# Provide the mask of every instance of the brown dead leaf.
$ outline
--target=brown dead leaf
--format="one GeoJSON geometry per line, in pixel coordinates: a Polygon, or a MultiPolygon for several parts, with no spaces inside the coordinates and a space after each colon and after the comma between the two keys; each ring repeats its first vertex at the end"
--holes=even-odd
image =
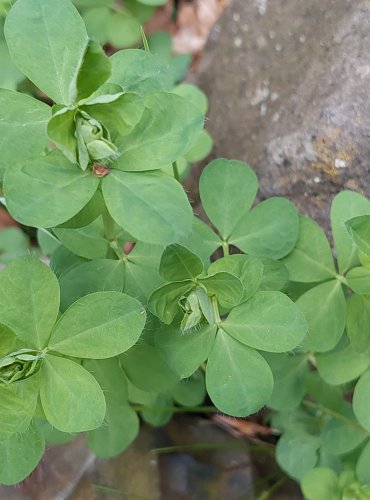
{"type": "Polygon", "coordinates": [[[205,45],[211,30],[213,26],[230,0],[194,0],[191,2],[181,2],[177,20],[177,29],[174,38],[174,49],[176,53],[185,53],[196,54],[200,52],[205,45]]]}
{"type": "Polygon", "coordinates": [[[275,431],[269,427],[260,424],[252,420],[246,419],[240,419],[227,416],[219,415],[214,415],[212,418],[214,421],[223,427],[229,432],[236,437],[245,437],[254,438],[258,436],[263,436],[274,435],[275,431]]]}

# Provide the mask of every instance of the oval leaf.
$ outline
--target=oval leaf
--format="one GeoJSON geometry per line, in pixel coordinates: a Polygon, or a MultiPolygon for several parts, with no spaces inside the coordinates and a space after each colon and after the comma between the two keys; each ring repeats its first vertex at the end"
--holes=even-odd
{"type": "Polygon", "coordinates": [[[11,56],[18,67],[29,79],[54,101],[60,104],[72,104],[77,96],[76,80],[88,42],[88,38],[83,20],[71,2],[66,0],[38,0],[18,0],[11,10],[6,19],[5,28],[5,35],[11,56]]]}
{"type": "Polygon", "coordinates": [[[248,301],[238,306],[232,310],[227,319],[223,323],[224,330],[240,342],[251,347],[261,350],[272,352],[284,352],[292,350],[300,344],[307,332],[308,328],[307,323],[303,315],[298,308],[287,296],[280,292],[265,291],[267,292],[258,292],[248,301]]]}
{"type": "Polygon", "coordinates": [[[80,358],[102,359],[112,357],[124,352],[134,345],[138,339],[145,325],[146,317],[145,310],[137,300],[119,292],[111,292],[107,291],[93,293],[82,298],[70,306],[57,323],[52,333],[48,348],[63,354],[80,358]]]}
{"type": "Polygon", "coordinates": [[[136,238],[145,242],[163,245],[173,243],[178,241],[189,233],[192,222],[192,210],[182,186],[174,179],[160,172],[153,172],[139,173],[112,171],[103,181],[103,193],[109,212],[117,223],[136,238]]]}
{"type": "Polygon", "coordinates": [[[14,485],[24,480],[36,467],[44,454],[45,446],[45,442],[39,430],[35,426],[30,426],[26,433],[18,434],[14,434],[10,439],[0,442],[0,453],[3,458],[0,462],[0,483],[7,485],[14,485]]]}
{"type": "Polygon", "coordinates": [[[258,352],[239,343],[223,331],[219,329],[215,342],[208,359],[206,374],[206,384],[209,395],[216,407],[221,411],[234,416],[243,417],[256,412],[267,402],[271,395],[273,386],[273,376],[268,364],[258,352]]]}
{"type": "Polygon", "coordinates": [[[240,220],[243,218],[250,209],[256,196],[258,188],[258,181],[256,176],[252,169],[245,163],[235,160],[218,159],[213,161],[204,169],[200,178],[199,188],[202,204],[209,218],[218,230],[224,240],[227,240],[240,220]]]}
{"type": "Polygon", "coordinates": [[[194,278],[201,274],[204,268],[202,261],[196,255],[186,248],[176,244],[168,246],[162,255],[159,270],[162,277],[167,281],[181,281],[194,278]]]}
{"type": "Polygon", "coordinates": [[[24,94],[8,90],[0,89],[0,107],[1,111],[0,128],[0,147],[1,151],[0,164],[0,181],[2,180],[7,167],[25,159],[41,155],[47,144],[47,123],[51,116],[51,108],[45,104],[24,94]]]}
{"type": "Polygon", "coordinates": [[[267,200],[261,203],[241,218],[232,233],[229,239],[230,243],[236,246],[245,253],[257,256],[279,259],[287,255],[295,247],[299,232],[298,214],[296,209],[292,203],[285,199],[276,197],[267,200]]]}
{"type": "Polygon", "coordinates": [[[316,352],[325,352],[331,349],[337,344],[343,333],[345,327],[346,315],[346,303],[341,283],[338,281],[332,280],[315,287],[306,292],[298,299],[296,303],[305,316],[309,326],[309,330],[307,335],[302,344],[303,350],[310,350],[316,352]]]}
{"type": "Polygon", "coordinates": [[[11,168],[7,169],[4,181],[4,191],[9,211],[14,218],[23,224],[36,227],[54,227],[70,219],[86,205],[95,193],[100,180],[88,171],[84,172],[75,165],[69,162],[59,151],[55,150],[47,156],[16,165],[11,168]]]}
{"type": "Polygon", "coordinates": [[[290,280],[298,282],[318,282],[334,278],[336,274],[331,248],[324,232],[316,222],[309,218],[301,215],[299,219],[299,237],[294,249],[283,261],[289,272],[290,280]]]}
{"type": "Polygon", "coordinates": [[[34,257],[24,257],[11,264],[0,273],[0,322],[6,325],[14,331],[18,337],[30,345],[42,350],[46,345],[59,311],[59,287],[57,279],[53,272],[44,264],[34,257]]]}
{"type": "Polygon", "coordinates": [[[366,371],[361,377],[357,383],[354,391],[352,404],[354,413],[359,423],[368,431],[370,431],[370,400],[369,396],[370,378],[370,371],[366,371]]]}
{"type": "Polygon", "coordinates": [[[181,97],[174,94],[159,93],[151,94],[145,98],[145,108],[139,123],[130,134],[125,135],[116,142],[121,156],[114,162],[113,167],[123,171],[143,171],[160,169],[172,163],[189,151],[203,127],[204,118],[200,111],[181,97]]]}
{"type": "Polygon", "coordinates": [[[350,191],[341,191],[333,200],[331,210],[331,225],[336,251],[339,269],[342,274],[360,263],[359,261],[357,248],[346,228],[345,222],[354,217],[364,215],[370,215],[370,202],[365,197],[358,193],[350,191]]]}
{"type": "Polygon", "coordinates": [[[45,415],[50,424],[62,432],[81,432],[91,430],[101,426],[106,412],[106,404],[102,390],[95,378],[79,364],[73,361],[63,358],[50,355],[46,355],[40,375],[40,398],[45,415]]]}

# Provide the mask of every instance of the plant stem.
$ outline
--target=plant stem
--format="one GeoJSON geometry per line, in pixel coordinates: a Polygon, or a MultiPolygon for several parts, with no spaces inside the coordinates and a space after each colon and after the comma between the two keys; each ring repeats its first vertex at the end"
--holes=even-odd
{"type": "Polygon", "coordinates": [[[180,181],[180,176],[177,163],[176,161],[172,163],[172,165],[174,177],[179,183],[180,181]]]}
{"type": "Polygon", "coordinates": [[[277,481],[274,485],[260,495],[258,496],[257,500],[268,500],[268,498],[270,498],[272,494],[279,490],[284,483],[286,482],[287,478],[283,477],[281,479],[277,481]]]}
{"type": "Polygon", "coordinates": [[[229,245],[227,241],[223,241],[222,244],[222,246],[224,257],[229,256],[229,245]]]}

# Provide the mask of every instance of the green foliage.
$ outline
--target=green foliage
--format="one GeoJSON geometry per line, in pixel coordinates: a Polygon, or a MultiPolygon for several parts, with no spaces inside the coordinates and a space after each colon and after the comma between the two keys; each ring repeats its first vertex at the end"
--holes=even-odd
{"type": "Polygon", "coordinates": [[[0,462],[0,484],[14,484],[24,479],[38,465],[46,443],[63,443],[86,431],[90,449],[99,456],[109,457],[121,452],[137,437],[140,419],[155,426],[166,424],[175,411],[195,408],[209,398],[217,411],[241,418],[267,407],[271,425],[281,433],[276,449],[277,464],[299,483],[307,499],[369,499],[370,429],[368,388],[370,381],[370,201],[357,193],[345,191],[334,197],[331,213],[334,252],[319,224],[299,213],[287,199],[274,198],[255,204],[259,181],[250,167],[241,161],[221,159],[211,161],[200,176],[200,197],[210,226],[195,217],[180,180],[191,162],[200,160],[209,153],[213,141],[202,128],[208,104],[203,92],[189,84],[175,85],[186,66],[183,59],[172,59],[168,36],[151,37],[148,43],[153,53],[137,49],[122,50],[108,58],[96,40],[123,45],[135,43],[138,25],[163,1],[130,0],[123,11],[105,0],[75,1],[88,26],[69,0],[18,0],[6,18],[5,29],[10,54],[20,70],[47,96],[45,103],[11,90],[0,90],[1,201],[18,222],[36,228],[40,249],[30,248],[30,240],[19,227],[0,232],[0,296],[0,453],[7,459],[0,462]],[[37,258],[42,254],[50,257],[50,268],[37,258]],[[91,42],[87,32],[100,35],[91,42]],[[121,21],[128,28],[120,34],[121,21]]]}

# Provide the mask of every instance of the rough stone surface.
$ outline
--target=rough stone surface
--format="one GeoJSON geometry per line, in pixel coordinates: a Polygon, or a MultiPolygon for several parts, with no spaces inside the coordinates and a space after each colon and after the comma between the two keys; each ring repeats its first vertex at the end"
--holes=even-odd
{"type": "Polygon", "coordinates": [[[370,1],[349,0],[233,0],[212,32],[202,60],[198,82],[211,99],[207,125],[215,140],[214,156],[241,159],[248,162],[256,171],[261,181],[261,198],[282,194],[293,200],[301,210],[327,225],[331,197],[343,187],[370,195],[370,1]]]}

